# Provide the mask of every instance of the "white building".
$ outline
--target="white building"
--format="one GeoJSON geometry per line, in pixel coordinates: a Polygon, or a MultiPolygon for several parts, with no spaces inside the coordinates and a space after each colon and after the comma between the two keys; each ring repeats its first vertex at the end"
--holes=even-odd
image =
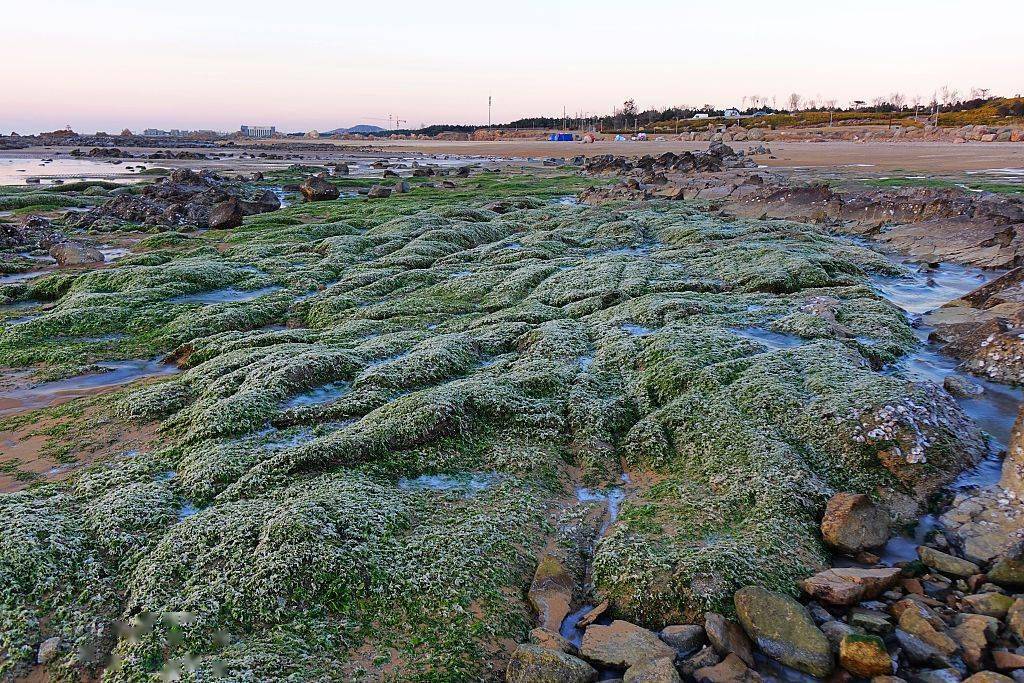
{"type": "Polygon", "coordinates": [[[252,138],[271,138],[275,133],[277,129],[273,126],[260,125],[254,126],[242,125],[240,128],[242,135],[252,138]]]}
{"type": "Polygon", "coordinates": [[[728,108],[724,110],[723,116],[726,118],[736,118],[740,117],[740,111],[734,108],[728,108]]]}

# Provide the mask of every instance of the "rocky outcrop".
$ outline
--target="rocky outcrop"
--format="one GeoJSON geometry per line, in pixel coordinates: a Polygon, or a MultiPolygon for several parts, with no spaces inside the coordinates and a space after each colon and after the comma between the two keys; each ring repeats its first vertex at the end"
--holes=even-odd
{"type": "Polygon", "coordinates": [[[49,250],[50,256],[54,258],[59,266],[71,266],[101,263],[105,260],[104,254],[97,248],[78,241],[65,241],[54,245],[49,250]]]}
{"type": "Polygon", "coordinates": [[[323,201],[336,199],[340,196],[340,192],[337,186],[323,178],[310,175],[300,184],[299,189],[305,201],[311,202],[316,201],[323,201]]]}
{"type": "MultiPolygon", "coordinates": [[[[187,226],[201,228],[209,228],[211,213],[215,206],[234,200],[243,216],[274,211],[281,207],[274,193],[237,181],[228,180],[208,171],[197,172],[178,168],[171,176],[153,184],[143,186],[139,192],[119,194],[100,206],[78,216],[67,218],[69,226],[83,228],[101,228],[112,223],[116,226],[125,221],[149,226],[176,227],[187,226]]],[[[217,212],[220,217],[227,215],[232,223],[236,210],[222,208],[217,212]]]]}

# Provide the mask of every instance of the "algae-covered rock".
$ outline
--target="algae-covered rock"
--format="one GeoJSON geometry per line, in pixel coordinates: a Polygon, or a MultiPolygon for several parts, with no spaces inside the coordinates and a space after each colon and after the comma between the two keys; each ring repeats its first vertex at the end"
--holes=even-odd
{"type": "Polygon", "coordinates": [[[505,679],[508,683],[590,683],[597,680],[598,672],[584,661],[563,652],[532,645],[520,645],[512,656],[507,667],[505,679]]]}
{"type": "Polygon", "coordinates": [[[830,646],[828,640],[815,624],[805,608],[790,597],[755,587],[747,587],[736,592],[735,599],[737,616],[744,629],[757,646],[769,656],[788,666],[815,676],[826,677],[831,673],[834,665],[830,646]]]}
{"type": "Polygon", "coordinates": [[[844,637],[840,643],[839,662],[842,667],[854,675],[866,678],[889,675],[893,673],[893,661],[886,649],[883,640],[877,636],[851,634],[844,637]]]}

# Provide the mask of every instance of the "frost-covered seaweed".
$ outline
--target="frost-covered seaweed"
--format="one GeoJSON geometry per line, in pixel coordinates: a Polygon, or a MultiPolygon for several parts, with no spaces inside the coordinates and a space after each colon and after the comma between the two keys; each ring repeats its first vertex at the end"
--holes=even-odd
{"type": "Polygon", "coordinates": [[[616,613],[653,625],[727,606],[733,589],[751,582],[791,591],[794,579],[826,561],[814,521],[833,490],[858,490],[897,501],[905,511],[982,452],[980,438],[944,392],[877,372],[917,343],[902,314],[866,287],[867,272],[892,272],[886,259],[805,225],[719,218],[680,203],[589,207],[543,201],[575,190],[581,179],[497,175],[472,179],[449,191],[420,187],[385,201],[344,200],[291,207],[252,218],[230,234],[160,235],[138,244],[134,255],[104,270],[54,275],[4,288],[6,300],[47,302],[34,319],[0,331],[0,365],[56,365],[167,352],[186,371],[129,393],[113,405],[119,419],[160,423],[159,450],[97,464],[71,479],[0,497],[0,586],[0,648],[14,655],[1,666],[12,672],[31,660],[39,640],[57,634],[65,642],[54,669],[68,673],[85,664],[80,651],[118,656],[111,680],[140,680],[190,655],[186,679],[224,673],[232,680],[396,677],[422,680],[501,677],[504,639],[521,639],[532,620],[523,597],[540,550],[557,533],[548,522],[573,505],[573,488],[615,485],[624,469],[646,473],[595,550],[593,579],[616,613]],[[246,302],[196,303],[198,294],[227,290],[267,292],[246,302]],[[103,345],[57,341],[119,334],[103,345]],[[129,622],[135,637],[116,637],[114,621],[129,622]],[[455,492],[450,482],[487,483],[455,492]]]}

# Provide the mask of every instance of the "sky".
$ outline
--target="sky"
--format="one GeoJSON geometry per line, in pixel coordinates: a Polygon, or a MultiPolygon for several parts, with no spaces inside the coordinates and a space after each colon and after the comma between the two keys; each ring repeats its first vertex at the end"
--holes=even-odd
{"type": "Polygon", "coordinates": [[[389,115],[407,128],[432,123],[486,124],[490,94],[494,122],[567,112],[607,113],[630,97],[642,108],[676,105],[740,106],[752,95],[775,99],[780,107],[794,91],[807,100],[848,102],[898,92],[927,99],[945,84],[966,94],[974,87],[1009,96],[1024,91],[1024,53],[1021,49],[1022,0],[922,0],[834,2],[787,0],[616,1],[524,0],[503,3],[463,0],[388,0],[378,3],[313,0],[282,2],[219,0],[155,2],[116,0],[12,0],[4,4],[0,46],[0,131],[30,133],[70,126],[80,132],[154,128],[236,130],[240,124],[271,124],[285,131],[326,130],[363,123],[389,127],[389,115]]]}

